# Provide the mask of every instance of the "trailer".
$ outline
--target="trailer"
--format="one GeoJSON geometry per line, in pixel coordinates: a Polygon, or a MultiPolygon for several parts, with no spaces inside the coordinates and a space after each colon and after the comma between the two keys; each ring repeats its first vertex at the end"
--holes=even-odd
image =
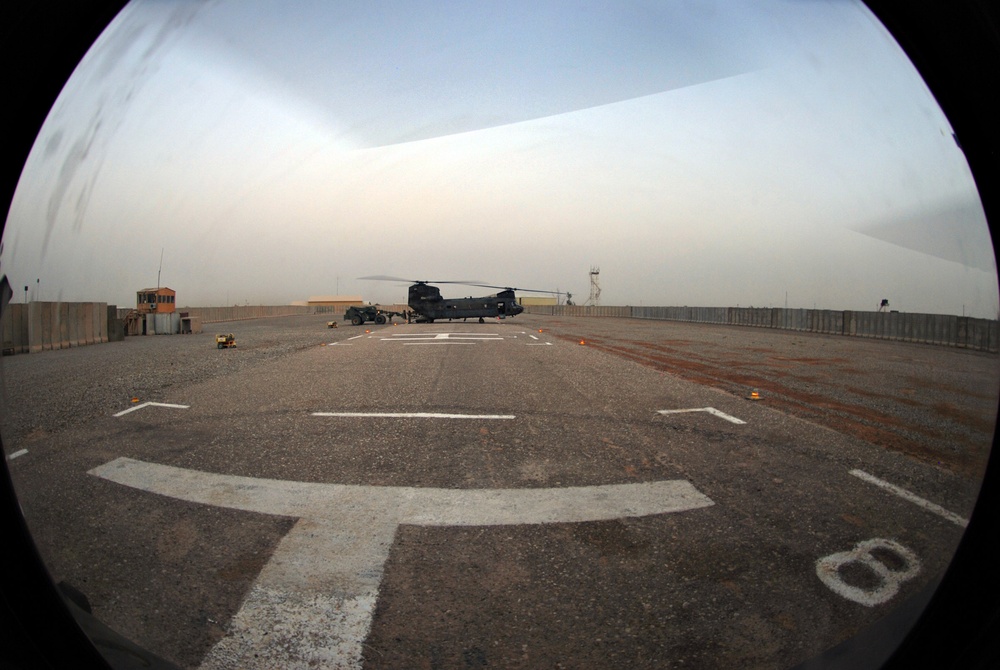
{"type": "Polygon", "coordinates": [[[406,312],[399,312],[383,309],[377,305],[373,306],[352,306],[347,308],[344,315],[344,320],[348,321],[354,325],[362,325],[367,322],[373,322],[380,325],[390,322],[393,317],[397,317],[409,320],[409,314],[406,312]]]}

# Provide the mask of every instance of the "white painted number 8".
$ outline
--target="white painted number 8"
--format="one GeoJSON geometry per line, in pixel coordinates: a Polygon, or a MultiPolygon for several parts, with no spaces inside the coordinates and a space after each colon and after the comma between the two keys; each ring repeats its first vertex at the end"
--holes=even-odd
{"type": "Polygon", "coordinates": [[[833,554],[817,561],[816,572],[821,581],[836,593],[849,600],[870,607],[886,602],[898,592],[900,584],[916,576],[920,570],[920,561],[913,552],[892,540],[876,538],[859,543],[850,551],[833,554]],[[870,588],[851,585],[844,581],[841,569],[853,563],[860,564],[875,574],[880,583],[870,588]],[[879,551],[891,554],[902,564],[901,568],[893,569],[888,566],[872,552],[879,551]]]}

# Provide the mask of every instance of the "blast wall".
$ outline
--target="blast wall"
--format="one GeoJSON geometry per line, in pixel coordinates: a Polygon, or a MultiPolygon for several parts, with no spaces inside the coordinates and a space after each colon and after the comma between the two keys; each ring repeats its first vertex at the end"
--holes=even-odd
{"type": "MultiPolygon", "coordinates": [[[[1000,326],[996,320],[933,314],[802,309],[718,307],[588,306],[525,306],[525,313],[560,316],[653,319],[770,328],[942,345],[994,352],[1000,351],[1000,326]]],[[[105,303],[75,303],[33,302],[28,304],[10,304],[0,324],[3,353],[25,353],[89,345],[122,339],[120,320],[127,311],[105,303]]],[[[342,309],[323,306],[288,306],[187,307],[179,309],[206,323],[324,313],[342,317],[342,309]]],[[[153,314],[147,321],[147,334],[172,334],[180,332],[180,314],[153,314]]],[[[383,306],[400,312],[404,306],[383,306]]]]}
{"type": "Polygon", "coordinates": [[[112,323],[115,307],[100,302],[86,303],[32,302],[27,304],[9,304],[6,309],[0,327],[2,334],[2,348],[4,353],[33,353],[47,350],[60,349],[109,342],[109,332],[113,332],[112,323]]]}
{"type": "Polygon", "coordinates": [[[1000,343],[1000,331],[997,320],[921,313],[879,312],[804,309],[720,307],[562,306],[525,306],[525,313],[568,316],[651,319],[770,328],[932,344],[996,352],[1000,343]]]}
{"type": "MultiPolygon", "coordinates": [[[[178,312],[184,312],[193,317],[198,317],[203,324],[207,323],[235,321],[262,318],[298,315],[326,314],[331,316],[331,320],[342,320],[346,308],[339,305],[288,305],[284,306],[244,306],[222,307],[188,307],[178,308],[178,312]]],[[[378,305],[384,309],[395,311],[402,311],[410,308],[406,305],[378,305]]]]}
{"type": "Polygon", "coordinates": [[[243,306],[221,307],[188,307],[178,308],[177,312],[185,312],[194,317],[198,317],[203,324],[217,322],[234,321],[272,317],[326,313],[333,308],[321,306],[284,305],[286,306],[243,306]]]}

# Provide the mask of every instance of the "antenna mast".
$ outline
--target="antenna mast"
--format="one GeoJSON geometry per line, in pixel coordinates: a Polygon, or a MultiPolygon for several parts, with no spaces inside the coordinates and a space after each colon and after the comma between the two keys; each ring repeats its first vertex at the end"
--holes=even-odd
{"type": "Polygon", "coordinates": [[[161,246],[161,256],[158,270],[157,285],[157,289],[161,288],[160,287],[160,277],[162,268],[163,252],[164,250],[161,246]]]}

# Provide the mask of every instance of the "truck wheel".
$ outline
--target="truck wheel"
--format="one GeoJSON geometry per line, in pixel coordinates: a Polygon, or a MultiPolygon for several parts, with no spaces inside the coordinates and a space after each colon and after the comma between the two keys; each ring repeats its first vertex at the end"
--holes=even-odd
{"type": "Polygon", "coordinates": [[[376,323],[381,325],[386,323],[386,318],[384,315],[380,314],[375,317],[375,321],[376,323]]]}
{"type": "Polygon", "coordinates": [[[351,323],[356,326],[360,325],[364,322],[360,316],[353,316],[351,319],[351,323]]]}

